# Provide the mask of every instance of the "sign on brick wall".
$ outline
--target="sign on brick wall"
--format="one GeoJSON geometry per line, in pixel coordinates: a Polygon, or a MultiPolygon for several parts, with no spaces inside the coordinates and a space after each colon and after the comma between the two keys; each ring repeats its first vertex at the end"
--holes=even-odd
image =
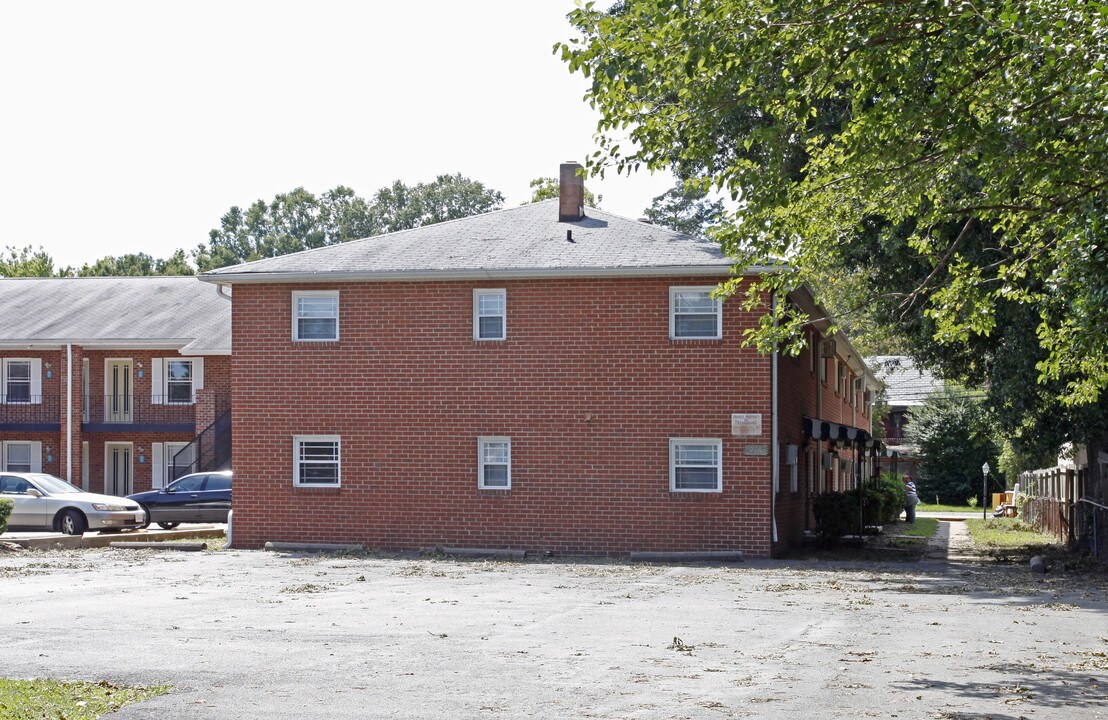
{"type": "Polygon", "coordinates": [[[752,414],[731,414],[731,432],[734,437],[759,437],[762,433],[762,415],[756,413],[752,414]]]}

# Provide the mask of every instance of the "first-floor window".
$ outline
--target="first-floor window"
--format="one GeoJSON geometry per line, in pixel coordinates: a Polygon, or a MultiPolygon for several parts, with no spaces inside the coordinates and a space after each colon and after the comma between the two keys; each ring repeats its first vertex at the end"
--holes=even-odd
{"type": "Polygon", "coordinates": [[[32,472],[32,442],[14,442],[10,441],[4,443],[4,470],[10,472],[32,472]]]}
{"type": "Polygon", "coordinates": [[[336,436],[298,436],[293,438],[294,468],[294,486],[313,486],[336,487],[340,486],[340,438],[336,436]]]}
{"type": "Polygon", "coordinates": [[[474,340],[504,340],[506,336],[506,289],[474,289],[474,340]]]}
{"type": "Polygon", "coordinates": [[[479,489],[511,489],[511,440],[507,437],[480,437],[478,441],[478,475],[479,489]]]}
{"type": "Polygon", "coordinates": [[[676,438],[670,440],[670,491],[693,492],[722,492],[722,439],[692,439],[676,438]]]}

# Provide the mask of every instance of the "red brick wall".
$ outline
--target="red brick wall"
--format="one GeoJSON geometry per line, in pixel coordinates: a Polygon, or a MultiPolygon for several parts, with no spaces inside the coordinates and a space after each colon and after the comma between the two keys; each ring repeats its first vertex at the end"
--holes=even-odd
{"type": "MultiPolygon", "coordinates": [[[[109,358],[129,359],[133,362],[132,376],[136,403],[148,402],[151,394],[151,364],[154,357],[181,356],[174,350],[85,350],[75,345],[73,377],[74,413],[72,475],[73,484],[80,486],[82,481],[82,441],[89,441],[89,489],[93,492],[104,492],[104,442],[132,442],[134,449],[134,493],[152,489],[152,442],[187,442],[193,439],[195,432],[184,433],[144,432],[127,429],[110,432],[81,432],[82,405],[81,357],[89,359],[89,393],[94,398],[104,393],[105,360],[109,358]]],[[[52,351],[32,351],[8,350],[0,351],[0,361],[6,358],[41,358],[43,362],[42,373],[42,391],[48,405],[54,411],[44,421],[59,423],[59,432],[0,431],[0,440],[39,441],[43,443],[42,467],[44,472],[65,478],[66,353],[64,349],[52,351]]],[[[230,396],[230,356],[206,356],[204,364],[205,387],[225,396],[230,396]]],[[[174,408],[174,414],[192,420],[191,408],[174,408]]],[[[101,404],[94,399],[92,407],[101,408],[101,404]]],[[[103,418],[89,417],[95,423],[103,418]]]]}
{"type": "Polygon", "coordinates": [[[725,304],[722,341],[671,341],[668,337],[669,287],[714,284],[713,280],[682,278],[344,284],[329,286],[235,285],[233,380],[236,544],[254,548],[268,541],[357,542],[380,548],[413,548],[434,545],[517,548],[535,551],[621,553],[636,550],[740,550],[755,558],[770,551],[770,457],[747,454],[747,447],[770,443],[770,359],[741,346],[742,331],[756,320],[735,302],[725,304]],[[723,442],[723,493],[669,493],[670,437],[720,438],[723,442]],[[298,489],[292,483],[292,435],[335,434],[342,436],[342,487],[336,490],[298,489]],[[290,340],[292,290],[340,289],[340,342],[295,344],[290,340]],[[476,437],[503,434],[512,438],[512,490],[478,490],[476,437]],[[472,292],[474,288],[507,288],[507,341],[475,342],[472,338],[472,292]],[[731,413],[762,413],[764,434],[756,438],[731,438],[731,413]]]}
{"type": "MultiPolygon", "coordinates": [[[[795,357],[779,356],[779,408],[781,420],[779,432],[782,453],[780,491],[775,499],[779,541],[774,547],[775,554],[799,543],[804,530],[815,528],[811,512],[811,502],[816,494],[833,489],[833,472],[825,470],[820,472],[818,453],[834,452],[843,459],[854,460],[861,458],[853,449],[843,446],[833,447],[831,443],[811,440],[806,443],[803,432],[803,416],[810,416],[870,431],[869,408],[863,402],[856,402],[852,389],[854,376],[846,365],[844,358],[828,359],[819,358],[819,334],[809,327],[807,346],[795,357]],[[785,461],[784,445],[797,445],[797,492],[791,492],[789,468],[785,461]],[[836,384],[835,362],[842,363],[847,386],[851,392],[844,393],[836,384]],[[819,363],[826,363],[826,382],[819,382],[819,363]],[[808,487],[809,465],[811,463],[812,487],[808,487]]],[[[853,487],[853,479],[846,473],[840,473],[840,488],[853,487]]]]}

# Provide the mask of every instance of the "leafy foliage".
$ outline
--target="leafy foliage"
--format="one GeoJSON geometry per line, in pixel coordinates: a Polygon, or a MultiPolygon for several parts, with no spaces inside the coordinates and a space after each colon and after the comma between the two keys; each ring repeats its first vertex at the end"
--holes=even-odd
{"type": "Polygon", "coordinates": [[[104,257],[91,265],[86,264],[77,270],[76,274],[81,277],[96,276],[141,276],[164,275],[193,275],[195,272],[185,257],[184,251],[179,249],[169,259],[157,259],[145,253],[131,254],[104,257]]]}
{"type": "Polygon", "coordinates": [[[678,181],[674,187],[653,199],[651,206],[644,211],[645,216],[654,223],[688,235],[704,235],[707,228],[720,220],[723,215],[723,203],[719,200],[708,200],[708,190],[699,183],[678,181]]]}
{"type": "MultiPolygon", "coordinates": [[[[886,248],[919,279],[895,298],[901,314],[924,318],[931,339],[957,347],[996,333],[1013,306],[1035,313],[1029,337],[1041,351],[1023,382],[1053,382],[1070,405],[1094,404],[1108,385],[1108,247],[1104,241],[1108,202],[1108,85],[1104,81],[1108,5],[1101,3],[1067,3],[1027,0],[988,4],[928,0],[912,3],[857,4],[838,0],[689,0],[627,0],[605,14],[589,4],[569,15],[582,37],[555,46],[571,69],[593,78],[586,98],[602,113],[597,135],[602,148],[589,164],[592,171],[674,168],[680,176],[706,179],[740,201],[740,209],[712,233],[741,264],[776,256],[790,263],[755,285],[751,292],[792,288],[798,281],[832,277],[862,238],[886,248]]],[[[799,332],[801,319],[780,316],[780,328],[767,322],[755,339],[762,347],[799,332]]]]}
{"type": "MultiPolygon", "coordinates": [[[[530,181],[529,185],[532,189],[532,197],[526,204],[559,198],[560,188],[560,179],[551,177],[540,177],[530,181]]],[[[599,208],[604,196],[595,195],[585,187],[584,192],[585,205],[589,207],[599,208]]]]}
{"type": "Polygon", "coordinates": [[[14,503],[11,499],[5,498],[0,498],[0,534],[2,534],[6,531],[8,520],[14,508],[14,503]]]}
{"type": "Polygon", "coordinates": [[[220,227],[209,232],[209,243],[199,245],[193,253],[198,268],[203,271],[234,264],[292,253],[385,233],[408,229],[491,211],[502,206],[504,199],[501,193],[459,174],[438,176],[433,182],[408,186],[399,180],[379,190],[370,202],[358,196],[349,187],[339,186],[318,196],[302,188],[277,195],[269,204],[259,199],[245,209],[234,205],[221,219],[220,227]]]}
{"type": "MultiPolygon", "coordinates": [[[[992,469],[989,479],[989,488],[1004,487],[998,480],[998,448],[992,437],[988,416],[980,399],[960,390],[949,387],[928,397],[924,405],[914,410],[906,432],[908,441],[919,448],[922,459],[917,485],[919,497],[935,498],[944,503],[960,503],[968,497],[981,498],[983,463],[988,462],[992,469]]],[[[982,503],[989,504],[988,493],[982,503]]]]}
{"type": "Polygon", "coordinates": [[[18,249],[8,245],[0,256],[0,276],[7,277],[51,277],[60,274],[55,268],[53,259],[41,246],[37,251],[29,246],[18,249]]]}

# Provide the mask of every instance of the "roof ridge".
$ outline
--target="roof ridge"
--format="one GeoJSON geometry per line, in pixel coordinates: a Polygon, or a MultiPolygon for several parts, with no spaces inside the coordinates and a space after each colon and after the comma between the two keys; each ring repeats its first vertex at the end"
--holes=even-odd
{"type": "Polygon", "coordinates": [[[387,232],[362,238],[357,238],[329,245],[306,249],[285,255],[269,257],[214,269],[200,274],[201,275],[217,274],[221,270],[232,267],[243,268],[258,263],[292,255],[304,255],[340,246],[347,246],[388,237],[390,238],[430,227],[441,227],[460,222],[498,213],[505,213],[533,208],[532,206],[557,202],[557,199],[549,199],[506,208],[499,208],[485,212],[452,219],[391,232],[387,232]]]}

